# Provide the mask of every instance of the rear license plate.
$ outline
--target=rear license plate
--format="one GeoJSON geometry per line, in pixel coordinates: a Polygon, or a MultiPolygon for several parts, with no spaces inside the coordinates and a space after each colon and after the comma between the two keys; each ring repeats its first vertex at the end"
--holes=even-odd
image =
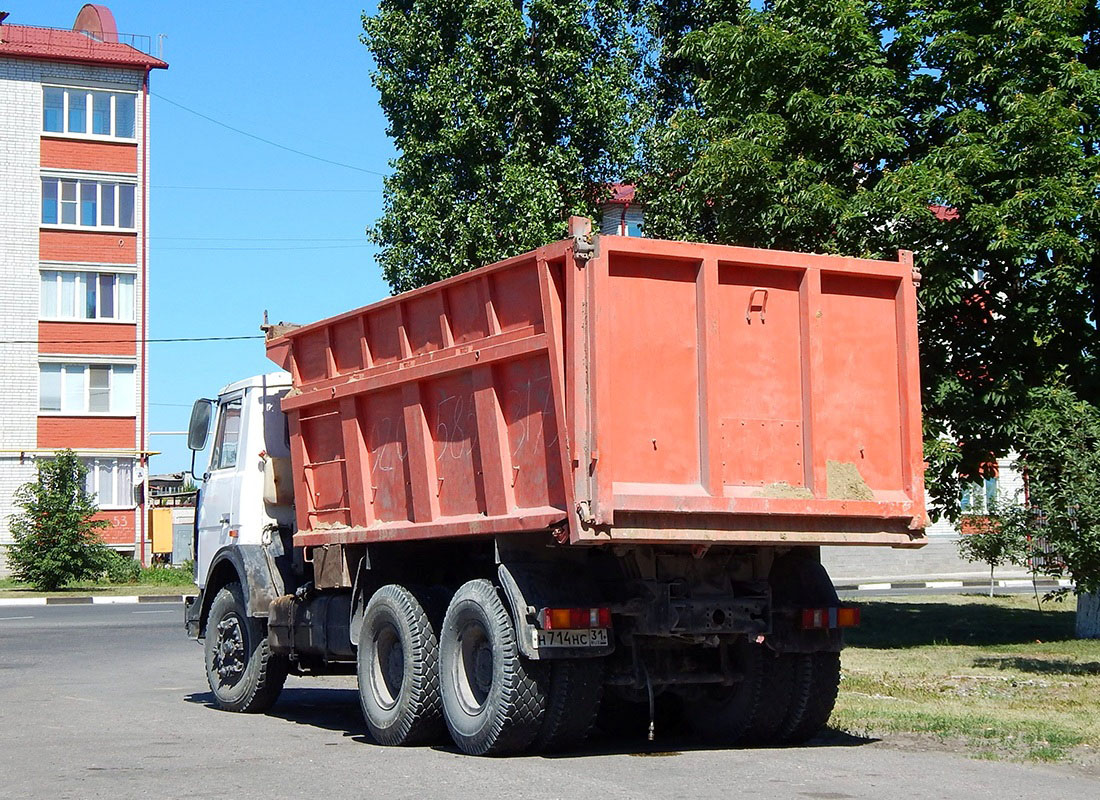
{"type": "Polygon", "coordinates": [[[566,630],[538,630],[538,647],[605,647],[609,645],[608,629],[570,629],[566,630]]]}

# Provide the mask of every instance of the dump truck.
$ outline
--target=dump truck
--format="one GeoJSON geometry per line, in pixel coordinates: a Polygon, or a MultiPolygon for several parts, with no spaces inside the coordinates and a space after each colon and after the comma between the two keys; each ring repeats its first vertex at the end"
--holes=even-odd
{"type": "Polygon", "coordinates": [[[196,518],[196,597],[186,605],[185,628],[204,643],[206,672],[216,704],[230,711],[259,712],[274,704],[288,675],[356,674],[363,715],[372,738],[382,745],[412,745],[449,735],[460,750],[475,756],[577,748],[594,725],[654,734],[655,711],[673,715],[714,744],[779,744],[806,741],[827,722],[837,695],[843,629],[858,623],[858,608],[842,605],[820,560],[821,546],[920,547],[926,522],[918,372],[916,278],[910,252],[890,261],[592,234],[590,221],[574,217],[566,240],[311,324],[266,326],[266,353],[282,370],[238,381],[193,406],[188,446],[201,452],[214,432],[196,518]]]}

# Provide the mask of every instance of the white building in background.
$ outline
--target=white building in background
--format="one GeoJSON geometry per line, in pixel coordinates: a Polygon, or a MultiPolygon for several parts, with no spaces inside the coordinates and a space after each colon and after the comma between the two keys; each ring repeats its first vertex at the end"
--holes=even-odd
{"type": "Polygon", "coordinates": [[[118,33],[112,13],[102,5],[83,6],[71,30],[9,23],[7,12],[0,12],[0,280],[0,498],[0,572],[16,488],[35,477],[35,460],[70,447],[86,460],[103,519],[111,523],[103,538],[116,549],[140,557],[148,553],[144,508],[134,504],[132,482],[146,470],[147,340],[149,76],[168,64],[149,54],[151,39],[118,33]]]}

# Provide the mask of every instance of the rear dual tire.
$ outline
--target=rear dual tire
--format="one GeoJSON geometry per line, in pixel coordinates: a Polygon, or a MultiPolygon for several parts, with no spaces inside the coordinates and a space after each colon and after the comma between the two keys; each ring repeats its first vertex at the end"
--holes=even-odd
{"type": "Polygon", "coordinates": [[[444,720],[454,742],[462,752],[472,755],[498,755],[521,752],[531,745],[539,735],[547,704],[547,683],[544,666],[521,657],[512,620],[496,589],[489,580],[479,579],[464,584],[453,596],[444,618],[440,636],[440,685],[444,720]]]}
{"type": "Polygon", "coordinates": [[[830,652],[777,654],[762,645],[743,641],[734,651],[741,665],[742,679],[732,687],[706,692],[690,705],[690,718],[694,729],[711,742],[734,746],[768,746],[802,744],[816,735],[827,723],[835,704],[840,680],[840,653],[830,652]]]}
{"type": "Polygon", "coordinates": [[[380,744],[392,746],[420,744],[438,739],[443,730],[439,686],[437,632],[418,598],[407,587],[391,584],[378,589],[367,603],[362,624],[357,654],[357,672],[361,707],[370,735],[380,744]]]}

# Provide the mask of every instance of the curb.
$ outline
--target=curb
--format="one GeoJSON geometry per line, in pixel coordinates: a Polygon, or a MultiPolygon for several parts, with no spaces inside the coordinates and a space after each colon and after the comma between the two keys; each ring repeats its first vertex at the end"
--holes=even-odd
{"type": "MultiPolygon", "coordinates": [[[[836,584],[835,589],[839,592],[877,591],[923,589],[958,589],[963,588],[986,589],[990,587],[990,580],[941,580],[913,581],[836,584]]],[[[993,583],[994,588],[1014,588],[1033,587],[1032,579],[995,579],[993,583]]],[[[1033,582],[1037,589],[1073,588],[1073,581],[1065,579],[1057,580],[1040,580],[1033,582]]]]}
{"type": "Polygon", "coordinates": [[[193,595],[181,595],[174,595],[105,596],[67,596],[32,598],[0,598],[0,607],[18,607],[56,605],[105,605],[128,604],[163,603],[181,603],[191,599],[193,595]]]}

